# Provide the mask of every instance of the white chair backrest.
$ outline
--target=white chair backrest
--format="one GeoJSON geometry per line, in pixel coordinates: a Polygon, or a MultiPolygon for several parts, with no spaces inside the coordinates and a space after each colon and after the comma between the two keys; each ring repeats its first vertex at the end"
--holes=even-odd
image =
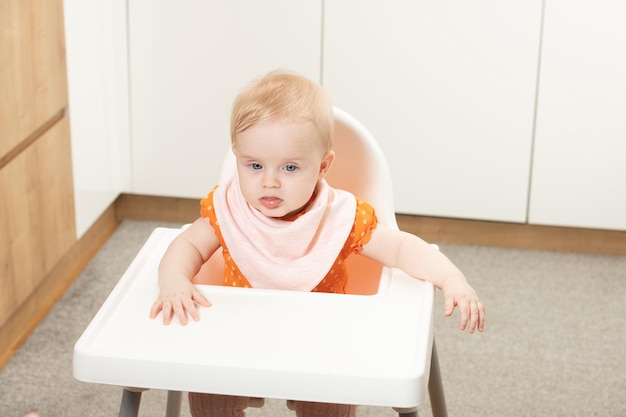
{"type": "MultiPolygon", "coordinates": [[[[397,229],[393,201],[392,183],[387,163],[381,148],[369,131],[356,119],[342,110],[334,108],[335,124],[335,134],[333,140],[333,149],[336,154],[335,160],[326,178],[332,187],[349,191],[368,202],[375,208],[379,223],[391,228],[397,229]]],[[[351,278],[348,284],[348,292],[354,294],[374,294],[378,291],[382,268],[380,264],[362,256],[352,256],[347,260],[350,270],[351,278]]],[[[220,249],[204,266],[194,280],[194,282],[220,285],[223,268],[223,262],[220,249]]],[[[220,183],[230,177],[236,172],[235,155],[229,150],[223,161],[220,177],[220,183]]]]}
{"type": "Polygon", "coordinates": [[[397,228],[394,209],[392,183],[388,165],[381,148],[372,135],[358,120],[342,110],[335,108],[335,133],[333,143],[333,148],[336,154],[335,161],[327,176],[327,180],[332,187],[348,191],[370,203],[375,209],[380,223],[391,228],[397,228]]]}

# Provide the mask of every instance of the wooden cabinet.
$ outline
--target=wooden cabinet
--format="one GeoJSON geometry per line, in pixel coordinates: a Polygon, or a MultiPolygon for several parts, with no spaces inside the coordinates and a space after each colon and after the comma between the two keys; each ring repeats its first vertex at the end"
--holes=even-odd
{"type": "Polygon", "coordinates": [[[551,0],[546,2],[537,116],[529,221],[535,224],[626,230],[626,52],[626,27],[624,23],[626,3],[616,0],[588,1],[551,0]]]}
{"type": "Polygon", "coordinates": [[[337,106],[351,113],[367,126],[383,147],[391,169],[397,212],[412,214],[518,222],[525,222],[531,162],[534,106],[541,27],[541,1],[512,2],[488,1],[451,2],[434,0],[416,2],[409,0],[377,1],[344,0],[325,2],[324,35],[323,82],[337,106]]]}
{"type": "Polygon", "coordinates": [[[69,127],[65,110],[67,105],[62,0],[0,0],[0,55],[2,59],[0,70],[0,264],[0,334],[4,335],[3,328],[11,316],[38,286],[45,285],[44,278],[76,240],[74,216],[69,127]]]}
{"type": "Polygon", "coordinates": [[[5,157],[12,152],[39,129],[65,108],[67,101],[63,28],[62,0],[0,0],[0,58],[0,158],[5,157]]]}
{"type": "Polygon", "coordinates": [[[3,267],[0,284],[3,289],[0,293],[0,327],[28,297],[66,252],[75,240],[71,161],[68,120],[65,116],[44,133],[33,143],[0,170],[0,263],[3,267]]]}
{"type": "Polygon", "coordinates": [[[278,68],[296,70],[315,80],[320,80],[321,32],[321,1],[268,0],[261,2],[242,1],[198,1],[174,2],[167,0],[135,0],[129,3],[130,79],[132,126],[132,193],[197,198],[204,196],[218,179],[221,163],[230,142],[229,127],[232,102],[240,89],[252,79],[278,68]]]}

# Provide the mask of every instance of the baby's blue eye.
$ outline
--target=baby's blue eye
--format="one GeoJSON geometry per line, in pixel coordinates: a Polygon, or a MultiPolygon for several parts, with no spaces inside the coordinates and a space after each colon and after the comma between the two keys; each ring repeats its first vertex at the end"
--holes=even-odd
{"type": "Polygon", "coordinates": [[[258,170],[262,169],[262,165],[259,163],[251,163],[250,165],[253,170],[258,170]]]}
{"type": "Polygon", "coordinates": [[[296,170],[297,168],[296,166],[292,164],[287,164],[289,165],[285,165],[284,169],[289,172],[292,172],[296,170]]]}

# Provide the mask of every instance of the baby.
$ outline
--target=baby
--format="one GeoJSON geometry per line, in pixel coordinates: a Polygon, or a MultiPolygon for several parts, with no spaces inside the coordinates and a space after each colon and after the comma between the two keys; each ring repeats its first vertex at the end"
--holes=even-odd
{"type": "MultiPolygon", "coordinates": [[[[151,309],[150,316],[154,319],[161,312],[164,324],[169,324],[175,315],[182,324],[187,324],[188,317],[199,321],[198,305],[206,307],[212,305],[190,281],[204,264],[221,246],[225,263],[224,284],[230,286],[344,293],[350,276],[345,261],[350,256],[364,256],[390,267],[399,268],[415,278],[428,280],[443,291],[445,315],[450,316],[456,307],[460,312],[460,328],[471,332],[484,330],[485,311],[484,306],[461,272],[440,252],[416,236],[378,224],[374,208],[348,192],[332,188],[324,178],[335,160],[332,145],[334,121],[331,103],[320,86],[300,75],[282,72],[273,72],[245,88],[234,102],[231,120],[231,144],[236,160],[236,174],[214,189],[201,203],[201,216],[171,243],[159,266],[159,294],[151,309]]],[[[244,397],[189,393],[192,416],[242,417],[250,399],[244,397]]],[[[294,401],[297,417],[354,416],[357,408],[351,405],[310,403],[294,401]]]]}

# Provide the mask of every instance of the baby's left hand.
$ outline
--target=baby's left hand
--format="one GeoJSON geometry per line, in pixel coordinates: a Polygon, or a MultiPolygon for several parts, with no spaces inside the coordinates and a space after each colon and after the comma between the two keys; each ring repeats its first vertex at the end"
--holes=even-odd
{"type": "Polygon", "coordinates": [[[479,299],[473,288],[464,280],[457,280],[449,279],[442,285],[442,289],[444,296],[444,312],[446,316],[451,316],[455,307],[458,307],[461,316],[460,323],[460,329],[464,330],[467,328],[470,334],[476,329],[481,332],[484,330],[485,313],[485,308],[483,304],[479,299]]]}

